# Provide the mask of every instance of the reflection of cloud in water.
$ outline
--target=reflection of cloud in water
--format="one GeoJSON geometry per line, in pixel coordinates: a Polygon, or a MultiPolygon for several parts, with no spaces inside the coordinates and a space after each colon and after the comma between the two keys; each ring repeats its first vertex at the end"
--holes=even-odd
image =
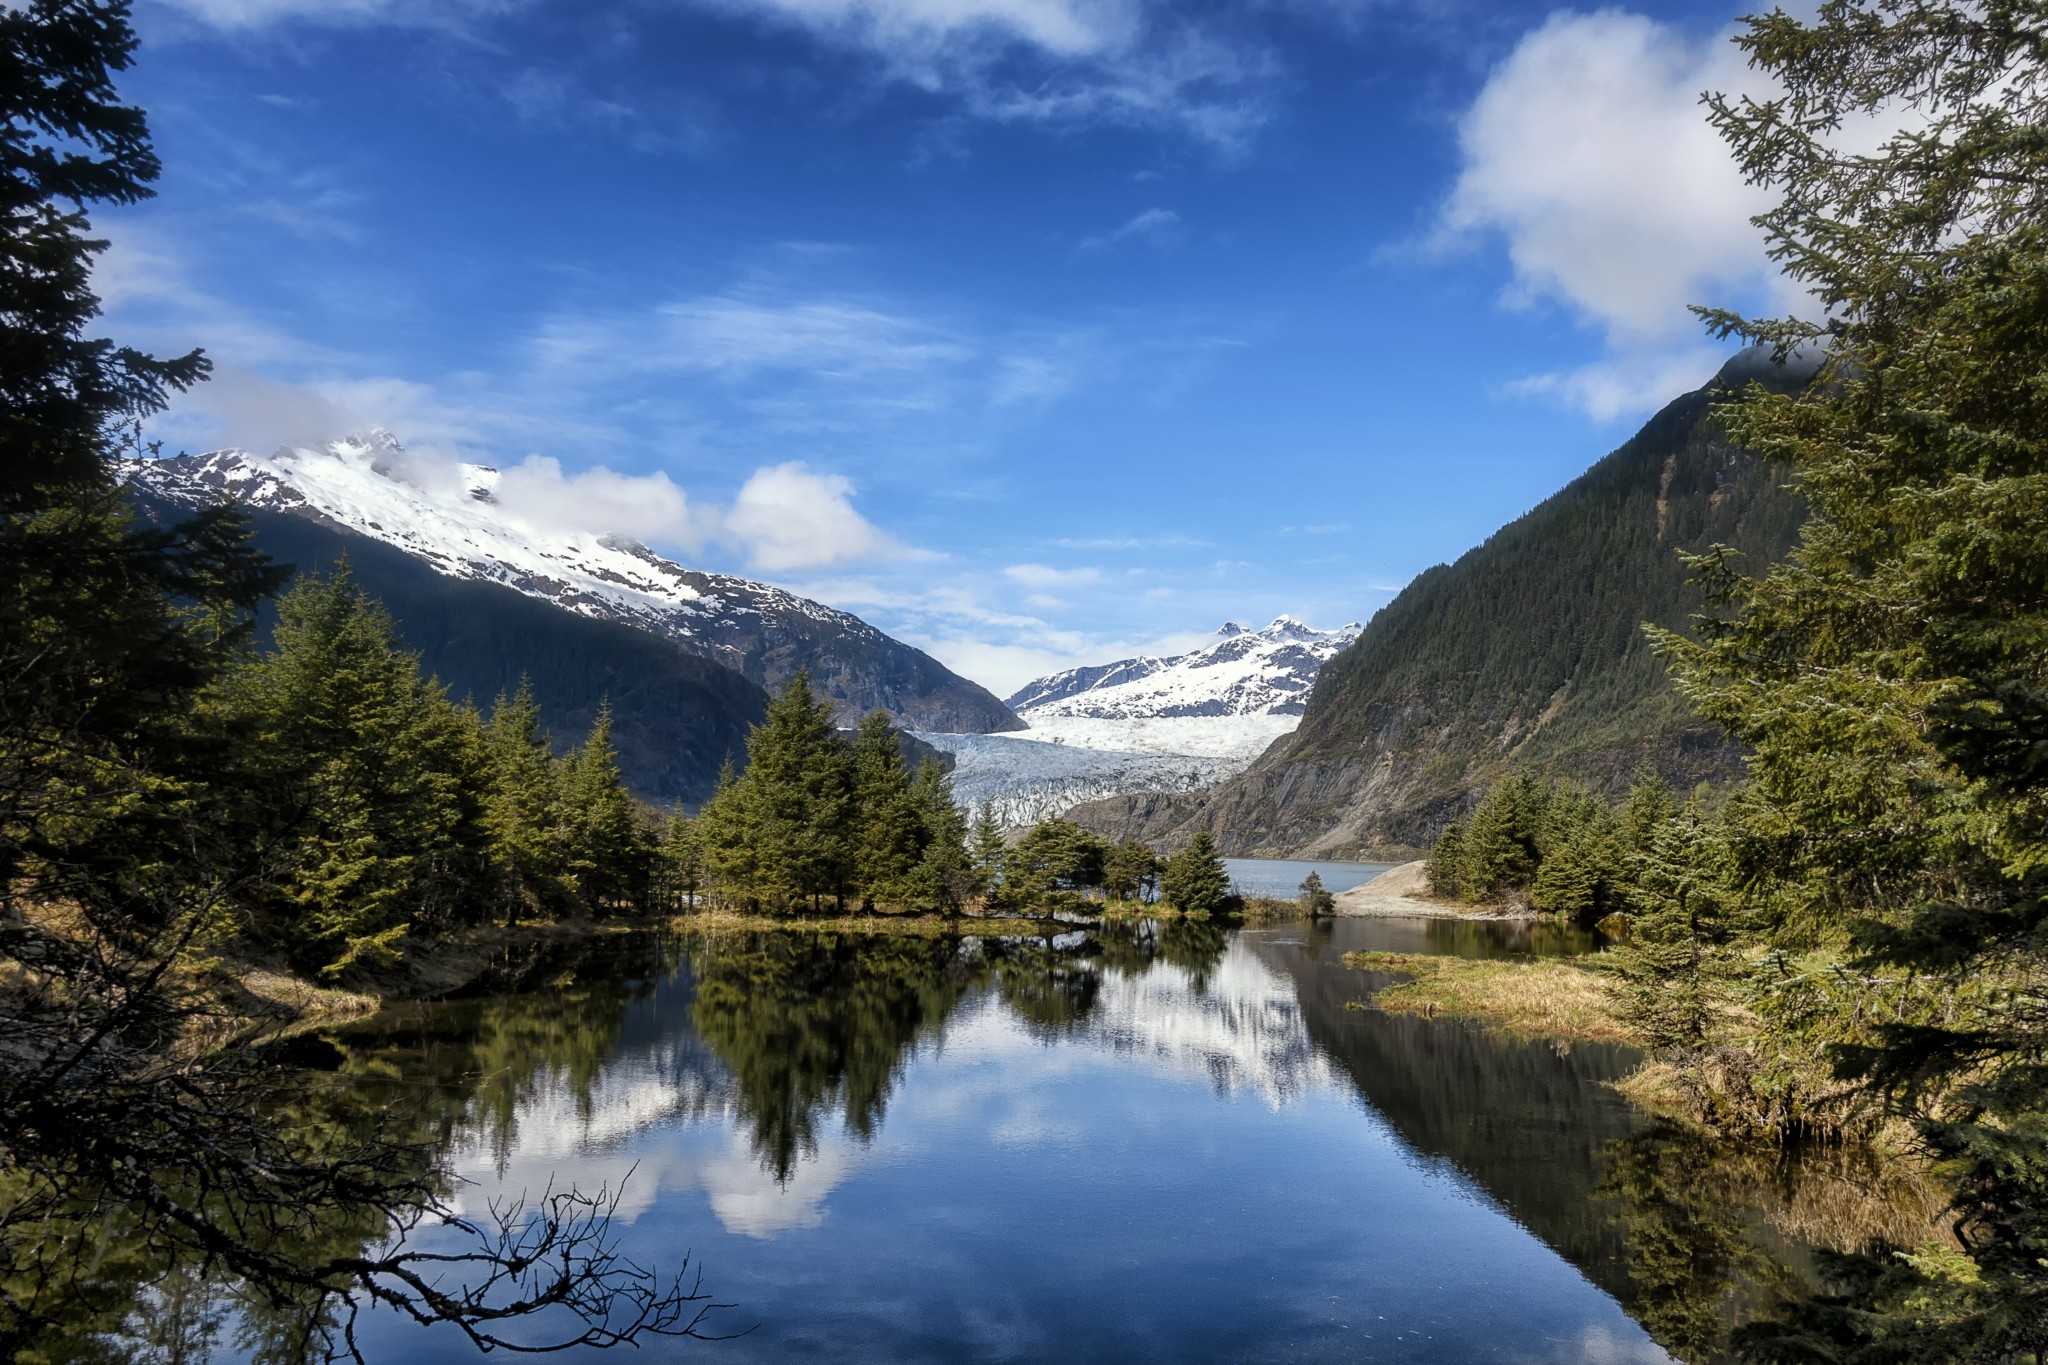
{"type": "MultiPolygon", "coordinates": [[[[1233,939],[1199,995],[1184,969],[1158,963],[1134,977],[1107,972],[1081,1040],[1084,1048],[1069,1051],[1067,1059],[1075,1069],[1092,1064],[1086,1050],[1108,1051],[1123,1061],[1138,1060],[1166,1075],[1204,1078],[1219,1095],[1255,1094],[1273,1108],[1312,1094],[1352,1095],[1352,1091],[1310,1039],[1302,1018],[1293,983],[1233,939]]],[[[1020,1057],[1048,1050],[1026,1033],[1007,1012],[990,1006],[957,1020],[946,1032],[947,1054],[1020,1057]]]]}
{"type": "MultiPolygon", "coordinates": [[[[1292,983],[1233,939],[1198,993],[1188,971],[1160,962],[1133,976],[1107,971],[1084,1028],[1069,1042],[1047,1045],[990,993],[951,1016],[939,1047],[917,1048],[905,1058],[908,1066],[945,1068],[918,1087],[920,1119],[978,1127],[990,1145],[1015,1148],[1077,1142],[1084,1131],[1039,1089],[1058,1077],[1137,1062],[1158,1076],[1200,1081],[1222,1096],[1252,1095],[1275,1108],[1314,1094],[1351,1094],[1308,1037],[1292,983]]],[[[827,1127],[778,1182],[749,1140],[732,1075],[687,1031],[632,1048],[578,1083],[557,1071],[533,1078],[512,1115],[513,1141],[502,1148],[476,1129],[453,1153],[456,1171],[475,1184],[458,1193],[458,1206],[477,1211],[490,1196],[539,1191],[569,1166],[586,1192],[602,1181],[624,1189],[617,1216],[630,1224],[655,1205],[661,1194],[701,1191],[726,1232],[761,1239],[823,1223],[831,1193],[878,1155],[847,1132],[827,1127]]]]}

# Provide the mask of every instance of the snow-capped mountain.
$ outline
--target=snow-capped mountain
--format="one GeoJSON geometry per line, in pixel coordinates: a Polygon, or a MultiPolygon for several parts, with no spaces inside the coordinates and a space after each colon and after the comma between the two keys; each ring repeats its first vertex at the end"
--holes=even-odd
{"type": "Polygon", "coordinates": [[[773,586],[732,576],[682,568],[628,537],[540,529],[505,511],[495,493],[499,471],[479,464],[423,470],[388,432],[374,430],[318,448],[285,448],[266,456],[238,449],[132,463],[132,481],[147,494],[186,505],[231,497],[252,509],[302,516],[386,543],[453,577],[501,584],[584,616],[637,626],[734,669],[772,690],[802,667],[849,719],[879,707],[913,728],[977,733],[1018,728],[1016,719],[993,695],[858,618],[773,586]]]}
{"type": "Polygon", "coordinates": [[[987,805],[1004,825],[1014,828],[1062,813],[1086,801],[1137,792],[1189,792],[1220,782],[1249,766],[1273,741],[1298,726],[1306,697],[1322,665],[1359,635],[1356,623],[1322,632],[1284,615],[1258,632],[1227,622],[1214,644],[1169,658],[1142,657],[1076,669],[1035,680],[1008,700],[1029,727],[1021,736],[966,736],[926,733],[920,737],[954,756],[954,792],[967,805],[987,805]]]}
{"type": "Polygon", "coordinates": [[[1276,715],[1299,716],[1321,665],[1357,638],[1362,626],[1354,623],[1323,632],[1283,614],[1262,630],[1252,631],[1232,621],[1219,629],[1217,642],[1186,654],[1163,658],[1142,657],[1062,672],[1031,682],[1007,700],[1009,705],[1036,729],[1041,718],[1087,718],[1122,721],[1153,718],[1276,715]]]}

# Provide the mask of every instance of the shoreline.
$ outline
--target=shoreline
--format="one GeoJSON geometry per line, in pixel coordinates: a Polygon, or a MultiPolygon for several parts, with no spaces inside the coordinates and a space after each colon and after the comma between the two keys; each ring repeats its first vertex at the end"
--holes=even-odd
{"type": "Polygon", "coordinates": [[[1336,914],[1345,917],[1372,918],[1425,918],[1525,922],[1542,918],[1536,911],[1466,906],[1462,903],[1443,900],[1429,894],[1425,861],[1416,860],[1394,866],[1365,882],[1335,896],[1336,914]]]}
{"type": "Polygon", "coordinates": [[[1511,1037],[1530,1040],[1608,1042],[1642,1047],[1646,1040],[1618,1014],[1611,983],[1601,970],[1578,965],[1570,958],[1467,959],[1442,955],[1362,951],[1343,954],[1343,965],[1354,971],[1389,974],[1401,978],[1370,991],[1354,1008],[1371,1007],[1388,1012],[1473,1019],[1511,1037]]]}

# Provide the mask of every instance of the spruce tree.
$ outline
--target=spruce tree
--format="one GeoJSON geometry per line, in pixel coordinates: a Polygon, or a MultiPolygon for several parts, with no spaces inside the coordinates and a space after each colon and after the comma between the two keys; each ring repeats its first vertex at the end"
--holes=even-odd
{"type": "Polygon", "coordinates": [[[877,711],[864,718],[856,733],[853,749],[853,878],[865,910],[872,910],[877,900],[898,905],[914,897],[918,890],[910,885],[910,875],[921,859],[923,838],[922,815],[912,794],[910,776],[904,763],[896,730],[886,712],[877,711]]]}
{"type": "Polygon", "coordinates": [[[1426,874],[1431,893],[1439,897],[1456,898],[1462,896],[1464,857],[1464,826],[1457,821],[1446,826],[1430,849],[1426,861],[1426,874]]]}
{"type": "Polygon", "coordinates": [[[1227,909],[1232,897],[1228,874],[1212,836],[1205,830],[1198,830],[1186,846],[1167,860],[1160,879],[1160,895],[1163,902],[1187,914],[1215,915],[1227,909]]]}
{"type": "Polygon", "coordinates": [[[1783,271],[1817,300],[1819,321],[1708,315],[1722,331],[1825,354],[1820,381],[1794,395],[1753,389],[1721,414],[1732,438],[1783,462],[1812,511],[1791,559],[1754,578],[1726,552],[1697,561],[1714,610],[1696,640],[1661,636],[1690,701],[1754,749],[1736,852],[1776,940],[1787,952],[1833,947],[1865,984],[1839,1018],[1841,1075],[1884,1100],[1956,1180],[1955,1229],[1968,1262],[1957,1275],[1895,1258],[1872,1262],[1859,1295],[1803,1312],[1746,1343],[1760,1358],[1936,1361],[2040,1357],[2048,1343],[2048,1021],[2040,984],[2048,978],[2048,613],[2048,403],[2038,379],[2048,365],[2048,90],[2043,87],[2048,24],[2039,5],[1955,0],[1830,0],[1808,21],[1779,10],[1750,20],[1737,42],[1779,92],[1765,101],[1714,97],[1710,114],[1751,179],[1779,193],[1760,221],[1783,271]],[[1843,119],[1871,114],[1903,129],[1875,148],[1836,135],[1843,119]],[[1911,986],[1925,992],[1927,1008],[1858,1032],[1911,986]]]}
{"type": "Polygon", "coordinates": [[[459,918],[482,864],[481,774],[465,766],[474,757],[457,710],[435,685],[421,677],[416,656],[403,649],[389,616],[356,585],[344,564],[325,578],[306,576],[279,600],[273,650],[251,662],[228,687],[229,708],[252,726],[255,748],[273,764],[298,820],[288,834],[281,875],[267,908],[279,919],[278,938],[302,964],[334,974],[363,959],[395,960],[402,940],[416,929],[437,929],[459,918]]]}
{"type": "Polygon", "coordinates": [[[672,814],[662,843],[661,854],[674,895],[673,908],[687,911],[696,909],[698,892],[705,870],[703,831],[698,821],[690,817],[678,806],[672,814]]]}
{"type": "Polygon", "coordinates": [[[831,701],[813,695],[806,672],[799,671],[771,704],[765,718],[749,735],[747,768],[734,785],[730,796],[738,856],[733,863],[747,867],[744,894],[778,909],[819,908],[827,896],[841,907],[854,875],[857,838],[851,754],[833,724],[831,701]]]}
{"type": "Polygon", "coordinates": [[[1106,897],[1118,901],[1140,901],[1148,897],[1158,879],[1159,861],[1153,849],[1137,840],[1125,839],[1111,849],[1105,861],[1103,882],[1106,897]]]}
{"type": "Polygon", "coordinates": [[[647,852],[638,811],[625,785],[611,737],[612,715],[608,699],[602,703],[584,744],[569,758],[562,784],[566,866],[585,908],[597,913],[638,903],[642,899],[647,852]]]}
{"type": "Polygon", "coordinates": [[[966,820],[954,798],[950,776],[936,763],[928,759],[920,765],[911,785],[910,800],[917,818],[920,848],[918,863],[909,878],[917,903],[956,915],[978,888],[979,878],[968,851],[966,820]]]}
{"type": "Polygon", "coordinates": [[[1532,779],[1520,774],[1511,774],[1497,781],[1480,801],[1462,835],[1459,880],[1461,894],[1469,901],[1492,900],[1529,887],[1539,862],[1545,812],[1542,791],[1532,779]]]}
{"type": "Polygon", "coordinates": [[[1335,896],[1326,889],[1318,872],[1312,869],[1299,886],[1300,899],[1304,913],[1312,920],[1334,914],[1336,907],[1335,896]]]}
{"type": "Polygon", "coordinates": [[[484,822],[503,883],[504,913],[514,923],[522,910],[559,915],[572,904],[575,892],[570,880],[561,774],[529,683],[523,676],[513,696],[496,698],[486,728],[487,777],[484,822]]]}
{"type": "Polygon", "coordinates": [[[1007,846],[1002,829],[996,820],[992,803],[983,802],[977,808],[968,843],[969,860],[978,881],[980,893],[992,903],[1001,896],[1001,879],[1007,846]]]}

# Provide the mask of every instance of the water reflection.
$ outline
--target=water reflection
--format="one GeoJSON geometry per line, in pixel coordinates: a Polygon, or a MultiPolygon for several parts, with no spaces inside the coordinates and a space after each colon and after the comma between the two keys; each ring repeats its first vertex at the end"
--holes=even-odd
{"type": "MultiPolygon", "coordinates": [[[[622,1217],[635,1244],[698,1252],[720,1294],[742,1301],[762,1330],[721,1352],[737,1360],[990,1357],[1460,1360],[1510,1347],[1523,1359],[1718,1360],[1727,1329],[1813,1281],[1811,1246],[1917,1242],[1933,1211],[1926,1192],[1830,1156],[1767,1162],[1641,1117],[1609,1085],[1634,1064],[1627,1049],[1504,1041],[1463,1024],[1349,1008],[1366,984],[1337,961],[1358,939],[1347,924],[1244,931],[1180,921],[1014,940],[883,938],[807,933],[722,934],[624,944],[529,993],[400,1010],[293,1045],[341,1080],[357,1113],[404,1109],[476,1200],[558,1179],[587,1184],[633,1176],[622,1217]]],[[[232,1358],[290,1360],[288,1341],[248,1311],[223,1338],[219,1307],[170,1283],[145,1305],[157,1331],[232,1358]]],[[[1488,925],[1364,923],[1477,955],[1573,947],[1488,925]]],[[[387,1322],[372,1358],[461,1359],[387,1322]]]]}

